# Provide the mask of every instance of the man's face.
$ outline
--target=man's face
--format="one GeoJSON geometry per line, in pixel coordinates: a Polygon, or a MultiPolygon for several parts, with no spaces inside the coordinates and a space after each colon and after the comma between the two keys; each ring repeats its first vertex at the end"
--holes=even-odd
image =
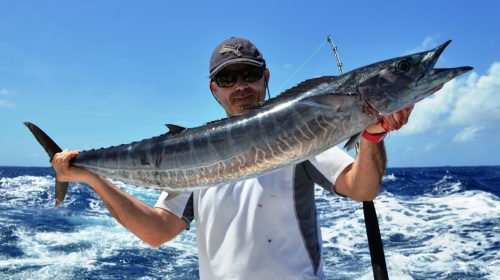
{"type": "MultiPolygon", "coordinates": [[[[266,69],[261,79],[253,82],[246,82],[241,74],[236,77],[236,82],[233,86],[225,87],[220,87],[212,79],[210,82],[210,88],[215,95],[226,112],[228,116],[236,116],[247,112],[251,110],[249,108],[256,105],[264,100],[266,86],[266,82],[269,78],[269,71],[266,69]]],[[[243,71],[252,67],[246,64],[232,64],[223,69],[220,73],[227,72],[234,72],[243,71]]]]}

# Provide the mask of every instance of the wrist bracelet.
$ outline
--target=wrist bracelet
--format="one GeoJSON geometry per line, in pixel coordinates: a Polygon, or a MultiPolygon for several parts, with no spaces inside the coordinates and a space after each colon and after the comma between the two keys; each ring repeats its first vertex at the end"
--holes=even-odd
{"type": "Polygon", "coordinates": [[[365,130],[361,136],[370,142],[375,143],[380,143],[384,138],[387,134],[388,133],[387,131],[382,133],[372,134],[365,130]]]}

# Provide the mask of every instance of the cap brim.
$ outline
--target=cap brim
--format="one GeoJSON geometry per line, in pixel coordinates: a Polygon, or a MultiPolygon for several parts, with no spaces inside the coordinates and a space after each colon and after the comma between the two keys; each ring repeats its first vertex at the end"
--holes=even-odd
{"type": "Polygon", "coordinates": [[[224,62],[219,65],[210,72],[210,76],[208,77],[212,78],[221,70],[229,65],[236,64],[245,64],[262,67],[265,63],[254,59],[246,58],[236,58],[224,62]]]}

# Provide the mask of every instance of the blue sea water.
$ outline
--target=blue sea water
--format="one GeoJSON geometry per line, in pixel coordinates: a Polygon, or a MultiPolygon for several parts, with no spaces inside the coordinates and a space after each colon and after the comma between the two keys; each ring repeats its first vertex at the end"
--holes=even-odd
{"type": "MultiPolygon", "coordinates": [[[[179,237],[157,249],[151,248],[127,231],[111,217],[102,203],[86,185],[72,184],[62,208],[54,208],[54,175],[51,168],[9,167],[0,167],[0,279],[198,279],[198,274],[195,229],[182,233],[179,237]]],[[[383,180],[383,190],[375,202],[381,230],[390,279],[500,279],[500,166],[478,167],[390,168],[383,180]]],[[[325,268],[328,279],[372,279],[372,275],[361,204],[344,198],[328,194],[317,188],[317,205],[322,226],[325,268]]],[[[159,195],[158,191],[124,185],[117,182],[118,186],[152,206],[159,195]]]]}

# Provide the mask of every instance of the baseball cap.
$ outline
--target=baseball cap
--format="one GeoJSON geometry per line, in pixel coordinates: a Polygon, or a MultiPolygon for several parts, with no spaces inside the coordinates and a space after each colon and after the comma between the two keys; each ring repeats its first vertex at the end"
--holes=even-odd
{"type": "Polygon", "coordinates": [[[248,40],[241,38],[232,37],[225,40],[214,49],[210,61],[210,78],[212,78],[222,69],[229,65],[239,63],[262,67],[265,67],[265,61],[261,53],[253,43],[248,40]]]}

